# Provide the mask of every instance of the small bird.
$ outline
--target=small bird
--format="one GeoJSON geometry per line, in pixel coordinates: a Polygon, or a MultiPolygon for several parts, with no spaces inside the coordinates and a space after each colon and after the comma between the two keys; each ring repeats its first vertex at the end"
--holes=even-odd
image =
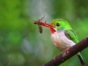
{"type": "MultiPolygon", "coordinates": [[[[51,33],[51,38],[54,44],[59,50],[63,51],[71,47],[77,43],[79,42],[78,39],[77,35],[76,34],[73,30],[68,22],[62,19],[54,19],[51,23],[51,24],[54,28],[53,29],[55,30],[50,29],[51,33]]],[[[85,63],[80,53],[81,52],[77,53],[77,55],[82,65],[85,65],[85,63]]]]}

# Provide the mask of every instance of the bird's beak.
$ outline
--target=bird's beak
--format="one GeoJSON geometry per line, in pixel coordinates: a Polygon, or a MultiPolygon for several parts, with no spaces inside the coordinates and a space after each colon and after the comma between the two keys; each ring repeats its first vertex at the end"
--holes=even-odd
{"type": "Polygon", "coordinates": [[[54,28],[55,28],[55,25],[53,24],[50,25],[54,28]]]}

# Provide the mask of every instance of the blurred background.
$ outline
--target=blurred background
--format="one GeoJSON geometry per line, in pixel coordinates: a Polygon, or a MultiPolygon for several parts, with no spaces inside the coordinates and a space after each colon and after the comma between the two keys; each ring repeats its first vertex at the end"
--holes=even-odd
{"type": "MultiPolygon", "coordinates": [[[[38,26],[32,23],[35,21],[42,18],[45,14],[45,17],[43,21],[45,21],[48,23],[50,23],[53,19],[60,18],[67,20],[71,25],[72,27],[78,35],[80,41],[81,40],[88,36],[88,0],[0,0],[0,66],[41,66],[44,64],[49,61],[57,55],[61,53],[53,44],[51,40],[50,33],[48,29],[44,27],[43,28],[43,32],[41,35],[39,32],[38,26]]],[[[65,62],[60,65],[61,66],[81,66],[81,65],[77,57],[75,56],[65,62]]],[[[88,65],[88,48],[87,48],[81,52],[84,59],[87,65],[88,65]]]]}

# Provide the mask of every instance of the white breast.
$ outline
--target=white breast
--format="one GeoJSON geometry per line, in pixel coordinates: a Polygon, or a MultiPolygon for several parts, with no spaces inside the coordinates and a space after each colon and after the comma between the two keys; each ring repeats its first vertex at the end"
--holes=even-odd
{"type": "Polygon", "coordinates": [[[58,49],[63,50],[64,50],[76,44],[71,40],[66,37],[64,31],[57,31],[59,32],[56,31],[55,33],[51,34],[51,37],[54,44],[58,49]]]}

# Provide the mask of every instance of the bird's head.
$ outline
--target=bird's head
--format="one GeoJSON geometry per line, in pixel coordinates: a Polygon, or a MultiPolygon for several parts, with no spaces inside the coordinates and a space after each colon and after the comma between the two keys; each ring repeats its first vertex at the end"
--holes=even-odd
{"type": "Polygon", "coordinates": [[[52,21],[51,22],[52,27],[53,26],[55,30],[66,30],[71,29],[70,24],[66,21],[62,19],[56,19],[52,21]]]}

